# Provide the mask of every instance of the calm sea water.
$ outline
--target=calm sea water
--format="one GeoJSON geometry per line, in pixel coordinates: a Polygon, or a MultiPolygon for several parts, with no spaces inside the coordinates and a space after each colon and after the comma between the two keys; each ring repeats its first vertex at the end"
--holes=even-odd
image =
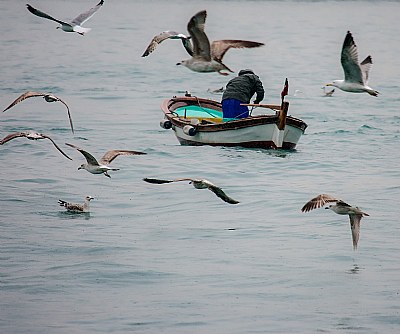
{"type": "MultiPolygon", "coordinates": [[[[70,132],[64,105],[45,103],[41,98],[30,98],[0,116],[0,136],[30,128],[50,135],[74,160],[69,162],[47,142],[15,139],[0,148],[0,333],[395,333],[400,331],[399,153],[400,127],[399,101],[400,54],[398,13],[400,2],[368,1],[108,1],[86,25],[94,29],[84,37],[56,30],[53,22],[33,16],[25,8],[26,1],[2,0],[0,4],[1,109],[26,90],[51,91],[69,104],[76,129],[75,137],[70,132]],[[290,83],[290,114],[306,121],[309,126],[294,152],[251,149],[180,146],[172,132],[159,128],[161,100],[188,90],[199,97],[221,98],[206,91],[221,87],[232,77],[191,72],[174,64],[187,57],[179,41],[165,41],[149,58],[140,57],[153,35],[171,28],[185,33],[188,19],[201,9],[208,9],[206,31],[211,39],[240,38],[266,42],[266,47],[252,50],[229,50],[224,60],[231,69],[252,68],[264,82],[267,103],[277,103],[286,76],[290,83]],[[340,49],[347,30],[351,30],[358,46],[360,59],[371,53],[374,63],[370,75],[370,85],[382,93],[378,98],[336,91],[332,98],[322,98],[322,84],[343,77],[340,61],[340,49]],[[363,218],[358,252],[353,251],[348,218],[323,209],[304,214],[300,210],[303,204],[318,193],[329,193],[361,207],[371,216],[363,218]],[[112,163],[121,170],[112,173],[111,179],[76,169],[83,161],[81,154],[63,144],[72,142],[100,157],[108,149],[143,150],[146,156],[120,157],[112,163]],[[200,191],[187,184],[150,185],[141,178],[204,177],[219,185],[241,204],[227,205],[207,190],[200,191]],[[79,203],[88,194],[94,197],[90,215],[68,215],[57,205],[58,198],[79,203]]],[[[97,1],[63,1],[35,0],[30,4],[60,19],[71,19],[97,1]]]]}

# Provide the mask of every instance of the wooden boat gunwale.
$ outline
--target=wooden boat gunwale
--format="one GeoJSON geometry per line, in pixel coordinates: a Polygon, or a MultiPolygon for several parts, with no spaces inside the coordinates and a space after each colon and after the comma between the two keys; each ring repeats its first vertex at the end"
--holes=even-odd
{"type": "MultiPolygon", "coordinates": [[[[279,120],[279,113],[282,109],[280,105],[268,105],[269,108],[277,112],[273,115],[269,115],[265,114],[252,116],[245,118],[233,120],[221,123],[215,123],[207,121],[196,124],[197,131],[212,131],[231,130],[249,127],[251,126],[267,124],[278,124],[279,120]]],[[[179,126],[190,125],[191,123],[191,118],[182,117],[174,113],[173,111],[179,108],[192,105],[197,105],[201,107],[217,110],[222,112],[222,105],[218,101],[203,98],[193,97],[172,97],[174,98],[166,99],[162,102],[161,107],[166,117],[170,120],[173,125],[179,126]]],[[[298,128],[303,131],[307,128],[307,124],[303,121],[292,116],[286,116],[286,125],[289,125],[298,128]]]]}

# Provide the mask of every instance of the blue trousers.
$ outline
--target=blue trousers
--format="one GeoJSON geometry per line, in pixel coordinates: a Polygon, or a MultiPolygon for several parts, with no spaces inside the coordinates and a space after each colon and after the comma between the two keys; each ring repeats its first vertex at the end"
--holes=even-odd
{"type": "Polygon", "coordinates": [[[249,112],[247,106],[243,106],[239,105],[244,102],[234,99],[226,99],[222,101],[222,105],[223,117],[226,118],[245,118],[249,116],[249,112]]]}

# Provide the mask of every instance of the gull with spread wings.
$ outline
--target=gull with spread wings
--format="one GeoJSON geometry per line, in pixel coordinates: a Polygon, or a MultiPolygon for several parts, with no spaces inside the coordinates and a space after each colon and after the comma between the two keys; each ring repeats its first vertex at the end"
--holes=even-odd
{"type": "Polygon", "coordinates": [[[263,46],[264,43],[242,40],[221,40],[213,41],[211,44],[204,30],[207,12],[203,10],[194,15],[190,20],[187,26],[188,31],[190,35],[188,36],[174,32],[167,31],[155,36],[143,54],[142,57],[149,55],[155,49],[158,44],[167,39],[181,39],[184,46],[191,58],[177,63],[177,65],[182,65],[196,72],[217,72],[222,75],[229,75],[225,72],[220,72],[223,70],[230,72],[234,72],[222,62],[222,60],[225,54],[230,48],[251,48],[263,46]]]}
{"type": "Polygon", "coordinates": [[[91,30],[91,28],[86,28],[82,26],[86,21],[90,19],[103,4],[105,0],[101,0],[96,6],[81,14],[68,23],[54,18],[51,16],[35,8],[28,4],[26,5],[28,10],[33,14],[37,16],[51,20],[61,24],[61,27],[57,27],[57,29],[61,28],[64,32],[75,32],[81,35],[83,35],[91,30]]]}
{"type": "Polygon", "coordinates": [[[210,182],[210,181],[203,179],[181,178],[172,180],[168,180],[149,178],[144,178],[143,180],[149,183],[158,184],[170,183],[175,182],[185,181],[189,181],[189,184],[191,184],[197,189],[208,189],[211,191],[224,201],[230,204],[237,204],[240,202],[225,194],[225,192],[219,187],[210,182]]]}
{"type": "Polygon", "coordinates": [[[35,97],[43,97],[46,102],[60,102],[65,105],[67,109],[69,120],[70,125],[72,133],[74,133],[74,130],[71,116],[70,111],[68,106],[63,100],[56,96],[52,94],[31,91],[27,91],[21,95],[16,99],[6,108],[2,111],[4,112],[11,108],[20,102],[28,98],[35,97]]]}
{"type": "Polygon", "coordinates": [[[147,153],[142,152],[127,150],[113,150],[107,151],[104,155],[99,161],[88,152],[72,144],[66,143],[65,144],[79,151],[86,159],[87,163],[81,165],[77,170],[84,169],[93,174],[103,174],[108,177],[112,177],[108,173],[108,171],[116,171],[120,168],[112,168],[108,166],[115,158],[121,155],[143,155],[147,153]]]}
{"type": "Polygon", "coordinates": [[[369,72],[372,65],[372,59],[369,54],[360,64],[358,58],[358,51],[352,35],[350,31],[348,31],[345,38],[342,48],[341,57],[341,63],[344,71],[345,79],[343,80],[335,80],[332,82],[325,85],[328,86],[333,86],[345,91],[355,93],[361,93],[365,92],[373,96],[378,96],[379,92],[368,86],[369,72]]]}
{"type": "Polygon", "coordinates": [[[314,209],[319,208],[323,206],[328,203],[334,203],[324,208],[329,209],[338,214],[343,215],[348,215],[350,220],[350,224],[352,233],[353,249],[357,249],[358,242],[359,238],[361,218],[364,216],[369,216],[369,214],[365,213],[358,207],[354,207],[350,205],[339,199],[327,194],[321,194],[313,198],[302,207],[301,212],[307,212],[314,209]]]}
{"type": "Polygon", "coordinates": [[[33,131],[29,131],[25,132],[18,132],[12,133],[8,135],[1,140],[0,141],[0,145],[2,145],[11,140],[16,139],[14,138],[24,137],[30,140],[32,140],[49,139],[60,153],[70,160],[72,160],[68,155],[63,152],[60,148],[54,141],[52,138],[44,134],[35,132],[33,131]]]}

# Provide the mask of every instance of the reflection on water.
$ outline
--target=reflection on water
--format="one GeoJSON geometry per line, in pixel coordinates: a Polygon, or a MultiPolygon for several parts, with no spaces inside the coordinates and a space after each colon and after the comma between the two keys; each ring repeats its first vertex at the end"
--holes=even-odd
{"type": "Polygon", "coordinates": [[[347,271],[347,273],[352,274],[357,274],[359,273],[361,269],[357,264],[353,264],[352,268],[347,271]]]}

